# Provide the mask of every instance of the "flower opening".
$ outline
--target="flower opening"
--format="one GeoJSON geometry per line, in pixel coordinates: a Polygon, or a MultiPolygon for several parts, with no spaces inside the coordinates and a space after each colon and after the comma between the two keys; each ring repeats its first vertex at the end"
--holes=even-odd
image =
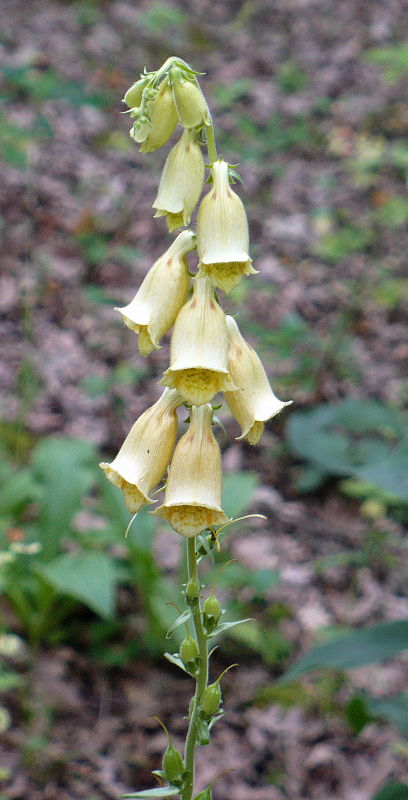
{"type": "Polygon", "coordinates": [[[116,309],[121,313],[126,326],[139,335],[138,345],[141,356],[147,356],[155,349],[160,348],[160,340],[173,324],[188,295],[190,281],[185,255],[195,247],[195,237],[191,231],[182,231],[170,247],[154,264],[145,277],[135,297],[127,306],[116,309]]]}
{"type": "Polygon", "coordinates": [[[229,164],[220,159],[211,166],[212,188],[202,200],[197,217],[197,244],[200,261],[200,274],[205,275],[217,286],[227,293],[240,282],[243,275],[255,274],[257,272],[252,266],[252,261],[249,255],[249,237],[247,220],[243,205],[239,197],[231,188],[229,182],[229,164]]]}
{"type": "Polygon", "coordinates": [[[242,336],[235,321],[231,316],[226,316],[229,345],[229,366],[231,377],[237,387],[236,391],[225,393],[225,398],[231,412],[241,426],[242,433],[239,439],[246,438],[251,445],[257,444],[262,436],[265,422],[277,414],[284,406],[289,405],[291,401],[283,402],[278,399],[273,392],[262,364],[254,349],[248,344],[242,336]]]}
{"type": "Polygon", "coordinates": [[[165,389],[158,401],[141,415],[133,426],[119,452],[112,463],[99,463],[108,479],[116,486],[122,490],[127,508],[132,513],[136,513],[144,504],[154,502],[149,496],[150,491],[160,482],[166,470],[172,454],[177,436],[178,420],[176,410],[184,401],[177,391],[165,389]]]}
{"type": "Polygon", "coordinates": [[[221,525],[229,521],[221,506],[221,485],[222,479],[220,450],[211,430],[213,410],[210,404],[191,407],[191,420],[189,428],[177,444],[169,470],[164,504],[152,513],[167,520],[176,532],[186,537],[196,536],[208,527],[221,525]]]}
{"type": "Polygon", "coordinates": [[[171,341],[170,365],[159,383],[178,389],[186,401],[195,405],[199,405],[209,402],[218,391],[233,391],[236,387],[230,377],[228,369],[228,339],[224,312],[215,300],[213,288],[206,278],[198,277],[193,280],[193,296],[181,309],[176,320],[171,341]]]}

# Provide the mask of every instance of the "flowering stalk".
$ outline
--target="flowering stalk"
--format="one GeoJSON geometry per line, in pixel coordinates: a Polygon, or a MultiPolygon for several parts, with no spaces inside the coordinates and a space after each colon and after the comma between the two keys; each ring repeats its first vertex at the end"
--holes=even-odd
{"type": "Polygon", "coordinates": [[[241,428],[241,436],[254,446],[261,438],[265,423],[288,404],[275,397],[259,357],[240,333],[234,319],[225,315],[214,287],[227,293],[245,277],[256,274],[249,252],[249,231],[243,203],[231,187],[234,173],[227,161],[217,155],[212,118],[194,70],[178,56],[169,58],[157,71],[144,72],[123,97],[133,122],[130,135],[144,153],[154,152],[167,142],[180,124],[184,130],[167,157],[154,205],[157,217],[165,217],[169,233],[188,225],[204,186],[204,161],[200,147],[205,141],[207,148],[210,189],[203,198],[197,214],[197,231],[183,230],[150,269],[131,304],[118,310],[127,326],[139,336],[139,351],[144,357],[160,346],[161,338],[172,328],[170,363],[159,382],[166,387],[158,401],[137,419],[114,461],[100,464],[108,479],[122,491],[128,509],[135,514],[143,505],[155,502],[151,494],[168,472],[162,504],[151,513],[167,521],[176,533],[186,538],[187,582],[183,589],[186,608],[171,626],[168,636],[180,625],[186,625],[186,635],[177,653],[164,656],[195,681],[195,691],[190,704],[184,755],[175,749],[165,726],[168,742],[160,770],[153,771],[161,784],[160,788],[136,792],[124,797],[143,798],[177,796],[182,800],[211,800],[214,781],[194,796],[195,748],[208,744],[212,727],[223,714],[220,682],[226,670],[209,684],[209,640],[238,622],[220,623],[223,611],[213,589],[205,599],[197,564],[216,547],[227,526],[239,520],[230,520],[221,507],[222,470],[220,449],[212,431],[214,397],[221,391],[241,428]],[[189,409],[188,428],[177,443],[178,409],[182,404],[189,409]],[[197,249],[197,270],[193,280],[185,256],[197,249]]]}

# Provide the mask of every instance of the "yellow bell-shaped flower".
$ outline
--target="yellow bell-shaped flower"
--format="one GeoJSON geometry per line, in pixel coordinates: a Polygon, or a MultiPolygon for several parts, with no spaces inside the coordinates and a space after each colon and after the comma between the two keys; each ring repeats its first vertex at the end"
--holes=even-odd
{"type": "Polygon", "coordinates": [[[285,406],[292,402],[282,402],[276,397],[271,388],[266,374],[261,362],[255,351],[245,340],[242,336],[235,321],[230,315],[226,317],[229,346],[229,367],[231,377],[237,387],[236,391],[225,393],[225,398],[231,412],[241,426],[242,433],[239,439],[245,438],[252,445],[257,444],[262,436],[265,422],[274,416],[285,406]]]}
{"type": "Polygon", "coordinates": [[[252,261],[249,255],[249,237],[247,220],[243,205],[239,197],[232,189],[229,182],[229,164],[220,158],[211,166],[212,188],[202,200],[197,217],[197,243],[200,266],[199,274],[204,274],[217,286],[227,293],[240,282],[243,275],[249,275],[257,272],[252,266],[252,261]]]}
{"type": "Polygon", "coordinates": [[[173,70],[172,74],[173,94],[179,120],[182,126],[189,129],[211,123],[211,116],[206,101],[197,81],[194,77],[190,79],[185,76],[183,77],[177,70],[173,70]]]}
{"type": "Polygon", "coordinates": [[[210,403],[199,407],[191,406],[191,422],[188,430],[179,441],[174,452],[167,480],[164,504],[152,513],[167,520],[176,532],[186,537],[196,536],[208,527],[217,526],[228,522],[228,518],[221,508],[221,487],[222,479],[220,450],[211,430],[213,410],[210,403]]]}
{"type": "Polygon", "coordinates": [[[155,217],[166,216],[167,225],[170,232],[183,225],[188,225],[193,211],[198,201],[202,189],[204,177],[204,162],[201,149],[197,141],[197,137],[194,131],[185,130],[177,144],[173,147],[168,156],[161,177],[157,195],[152,207],[156,210],[155,217]]]}
{"type": "Polygon", "coordinates": [[[149,103],[147,109],[150,121],[147,134],[140,148],[140,152],[145,153],[153,152],[165,144],[175,130],[178,120],[176,108],[174,102],[172,91],[167,76],[160,84],[156,95],[153,100],[149,103]]]}
{"type": "Polygon", "coordinates": [[[150,491],[159,483],[167,469],[176,441],[178,422],[176,410],[184,401],[177,391],[165,389],[158,401],[141,415],[131,429],[116,457],[110,464],[103,462],[99,464],[109,480],[116,486],[122,490],[127,508],[132,513],[136,513],[144,504],[154,502],[149,496],[150,491]]]}
{"type": "Polygon", "coordinates": [[[176,320],[171,341],[170,366],[164,373],[160,383],[176,389],[180,392],[186,401],[194,405],[199,405],[209,402],[218,391],[232,391],[237,388],[231,380],[228,369],[228,342],[225,315],[215,298],[212,284],[204,277],[198,277],[193,280],[193,296],[181,309],[176,320]]]}
{"type": "Polygon", "coordinates": [[[115,309],[120,312],[126,325],[132,330],[139,335],[138,344],[141,355],[146,356],[159,347],[162,336],[167,332],[174,323],[180,309],[187,299],[190,283],[188,272],[188,266],[185,258],[186,254],[195,247],[195,237],[192,231],[182,231],[170,247],[154,264],[145,277],[134,299],[125,307],[115,309]]]}

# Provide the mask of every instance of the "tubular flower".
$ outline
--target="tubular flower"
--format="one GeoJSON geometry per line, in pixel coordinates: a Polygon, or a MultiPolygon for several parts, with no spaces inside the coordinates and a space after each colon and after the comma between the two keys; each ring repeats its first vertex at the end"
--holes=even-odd
{"type": "Polygon", "coordinates": [[[168,476],[164,504],[153,512],[156,516],[166,519],[176,532],[186,537],[194,537],[207,528],[223,524],[229,520],[221,508],[221,456],[219,447],[211,431],[211,425],[213,410],[210,404],[197,407],[191,406],[191,421],[188,431],[182,436],[175,449],[168,476]]]}
{"type": "Polygon", "coordinates": [[[140,148],[140,152],[145,153],[153,152],[163,146],[168,140],[174,131],[176,127],[178,119],[171,88],[167,77],[161,82],[156,95],[148,106],[148,112],[150,120],[150,125],[148,133],[140,148]]]}
{"type": "Polygon", "coordinates": [[[116,486],[122,490],[127,508],[132,513],[136,513],[144,504],[154,502],[149,496],[149,492],[160,482],[168,466],[176,440],[178,425],[176,409],[183,401],[182,397],[175,391],[165,389],[158,401],[141,415],[131,429],[116,457],[111,464],[103,462],[99,464],[109,480],[116,486]]]}
{"type": "Polygon", "coordinates": [[[231,188],[229,182],[229,164],[220,158],[211,167],[213,187],[202,200],[197,217],[197,243],[200,262],[200,274],[205,274],[213,283],[227,293],[240,282],[243,275],[255,274],[257,272],[252,266],[252,261],[248,254],[249,246],[248,226],[244,207],[239,197],[231,188]]]}
{"type": "Polygon", "coordinates": [[[250,445],[258,444],[264,429],[264,423],[275,415],[285,406],[291,402],[282,402],[274,395],[261,362],[255,351],[245,340],[242,336],[235,321],[231,316],[226,316],[229,346],[229,365],[231,377],[238,388],[235,392],[225,392],[225,398],[231,412],[241,426],[242,433],[239,439],[246,438],[250,445]]]}
{"type": "Polygon", "coordinates": [[[193,211],[198,201],[202,189],[204,177],[204,162],[201,150],[194,131],[185,130],[177,144],[171,150],[165,163],[158,190],[153,206],[156,211],[155,217],[166,216],[167,225],[170,232],[183,225],[188,225],[193,211]]]}
{"type": "Polygon", "coordinates": [[[175,322],[176,317],[187,298],[190,282],[185,255],[195,247],[195,237],[192,231],[182,231],[169,248],[154,264],[145,277],[134,299],[125,307],[115,309],[120,312],[126,325],[132,330],[139,335],[138,343],[139,351],[142,356],[147,356],[155,349],[159,348],[161,338],[175,322]]]}
{"type": "Polygon", "coordinates": [[[224,312],[214,298],[214,290],[207,278],[195,278],[193,282],[193,296],[181,309],[176,320],[171,341],[170,366],[164,373],[160,383],[176,389],[181,393],[186,402],[199,405],[209,402],[218,391],[234,391],[236,387],[230,377],[228,369],[228,339],[224,312]]]}
{"type": "Polygon", "coordinates": [[[179,120],[181,124],[184,128],[194,128],[210,123],[211,118],[207,104],[203,94],[195,78],[190,79],[179,74],[178,70],[173,70],[172,77],[173,94],[179,120]]]}

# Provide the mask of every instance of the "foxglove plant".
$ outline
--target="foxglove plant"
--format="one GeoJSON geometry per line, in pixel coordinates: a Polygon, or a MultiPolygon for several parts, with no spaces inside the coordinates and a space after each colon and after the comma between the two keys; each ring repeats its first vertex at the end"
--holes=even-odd
{"type": "Polygon", "coordinates": [[[135,515],[145,504],[155,502],[150,495],[167,473],[163,503],[151,513],[164,520],[186,540],[187,582],[182,588],[186,608],[172,625],[171,631],[184,624],[187,632],[177,654],[165,653],[166,658],[195,680],[196,687],[188,712],[188,727],[183,755],[174,748],[169,732],[161,769],[154,772],[161,787],[124,795],[132,798],[177,797],[184,800],[211,800],[213,783],[194,795],[195,754],[197,746],[208,744],[212,727],[222,715],[221,675],[209,682],[209,641],[237,622],[220,622],[223,611],[213,589],[205,599],[198,564],[218,544],[226,527],[236,521],[228,518],[221,506],[221,451],[212,431],[214,408],[212,402],[217,392],[224,392],[228,406],[241,427],[241,436],[254,446],[261,438],[265,423],[287,405],[274,395],[258,355],[243,338],[234,319],[225,315],[216,293],[217,288],[227,293],[246,275],[256,274],[250,257],[248,225],[243,203],[232,188],[234,172],[226,160],[217,156],[212,118],[197,79],[198,73],[179,57],[171,57],[156,71],[143,73],[123,97],[133,121],[130,135],[145,154],[156,150],[166,143],[180,123],[183,133],[168,155],[153,206],[156,217],[165,216],[169,233],[188,224],[204,186],[203,144],[207,147],[210,190],[202,199],[198,212],[196,233],[184,229],[150,269],[131,303],[119,310],[126,325],[138,335],[139,352],[148,357],[173,325],[169,365],[159,382],[165,387],[160,399],[137,419],[114,461],[100,464],[110,482],[122,490],[128,510],[135,515]],[[177,408],[183,405],[189,409],[189,426],[176,445],[178,426],[177,408]],[[198,261],[196,273],[192,276],[185,256],[197,249],[198,261]]]}

